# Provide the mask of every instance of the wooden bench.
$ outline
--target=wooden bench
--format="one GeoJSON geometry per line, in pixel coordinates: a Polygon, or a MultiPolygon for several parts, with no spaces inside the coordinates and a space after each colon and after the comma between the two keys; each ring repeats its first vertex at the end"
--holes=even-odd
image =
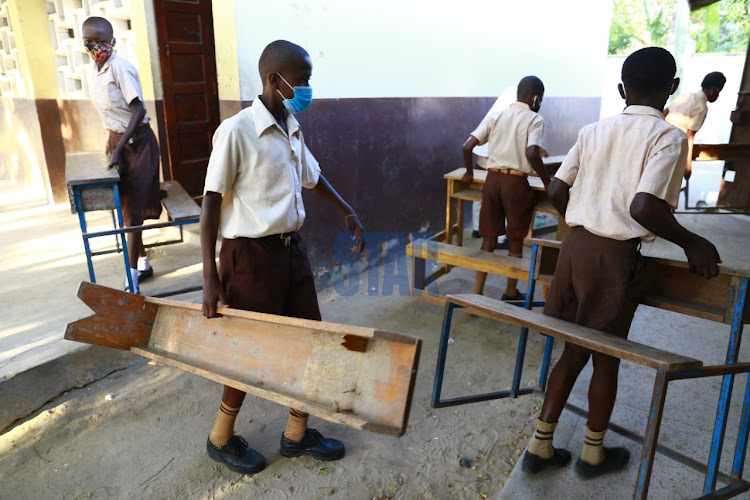
{"type": "Polygon", "coordinates": [[[126,350],[283,405],[293,407],[333,422],[376,433],[399,436],[405,432],[416,378],[421,342],[418,338],[368,328],[257,313],[220,307],[221,318],[208,319],[203,316],[201,305],[136,295],[82,281],[77,296],[92,309],[95,314],[67,325],[65,339],[126,350]]]}
{"type": "MultiPolygon", "coordinates": [[[[477,249],[444,243],[433,240],[418,239],[406,246],[406,255],[412,257],[413,262],[412,273],[411,294],[419,299],[441,305],[445,304],[445,296],[430,293],[429,286],[438,278],[447,272],[450,267],[454,266],[522,280],[530,280],[529,270],[535,266],[530,259],[510,257],[501,253],[491,253],[477,249]],[[446,266],[426,276],[426,264],[427,260],[446,264],[446,266]]],[[[541,284],[547,287],[551,279],[551,275],[543,275],[536,280],[541,284]]]]}
{"type": "MultiPolygon", "coordinates": [[[[750,430],[750,383],[743,405],[743,414],[738,432],[731,475],[720,473],[719,466],[734,376],[741,373],[750,373],[750,363],[739,363],[738,358],[743,324],[750,322],[750,308],[746,307],[750,293],[749,289],[750,271],[720,265],[720,275],[708,281],[689,272],[687,263],[666,259],[645,257],[644,275],[648,277],[643,304],[731,325],[726,362],[720,365],[704,366],[702,361],[623,339],[479,295],[448,295],[439,348],[432,402],[434,407],[450,406],[545,391],[554,338],[654,369],[656,373],[645,436],[613,424],[609,428],[643,444],[634,498],[646,498],[655,452],[660,451],[688,466],[706,474],[704,493],[724,498],[750,490],[750,483],[741,479],[750,430]],[[514,376],[510,390],[448,399],[440,399],[453,310],[461,307],[470,313],[521,327],[514,376]],[[677,451],[657,444],[667,387],[670,381],[722,376],[722,386],[708,464],[702,463],[677,451]],[[538,388],[520,387],[527,337],[530,328],[547,336],[538,388]],[[716,491],[717,477],[729,485],[716,491]]],[[[551,281],[562,244],[558,241],[530,239],[526,242],[532,246],[529,291],[532,296],[536,280],[551,281]]],[[[586,417],[586,411],[567,404],[570,410],[586,417]]]]}

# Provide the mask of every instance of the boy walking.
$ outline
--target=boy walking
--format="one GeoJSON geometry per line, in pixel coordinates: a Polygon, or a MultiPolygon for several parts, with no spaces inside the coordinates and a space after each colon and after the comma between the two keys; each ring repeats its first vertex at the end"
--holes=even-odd
{"type": "MultiPolygon", "coordinates": [[[[544,314],[626,338],[638,303],[637,277],[641,264],[639,249],[642,241],[651,242],[658,236],[675,243],[685,250],[691,271],[707,278],[717,275],[720,259],[715,247],[705,239],[684,229],[675,219],[669,207],[677,205],[687,150],[686,135],[665,121],[662,112],[666,99],[678,86],[674,57],[663,48],[649,47],[632,53],[624,62],[619,90],[627,105],[623,113],[584,127],[548,188],[550,200],[572,229],[563,241],[557,266],[544,309],[544,314]]],[[[626,448],[603,448],[603,441],[616,398],[619,360],[566,342],[562,356],[552,371],[535,435],[523,459],[522,469],[532,475],[547,467],[562,466],[570,462],[571,452],[553,447],[554,430],[577,377],[592,357],[594,369],[589,389],[589,415],[584,446],[575,466],[576,474],[587,480],[623,468],[630,458],[626,448]]]]}
{"type": "MultiPolygon", "coordinates": [[[[305,219],[301,188],[310,189],[337,208],[344,217],[346,229],[355,232],[359,239],[359,253],[363,248],[362,227],[356,213],[336,192],[321,173],[318,163],[305,144],[299,123],[292,114],[304,111],[312,100],[311,79],[312,65],[309,55],[303,48],[288,41],[278,40],[268,45],[261,54],[259,68],[264,92],[247,108],[221,124],[215,134],[205,182],[201,219],[201,239],[204,281],[203,296],[203,314],[209,318],[217,317],[217,300],[233,308],[314,320],[321,320],[313,278],[305,244],[298,233],[305,219]],[[217,271],[215,256],[215,244],[219,230],[223,238],[217,271]]],[[[243,474],[257,473],[267,465],[264,456],[250,448],[242,437],[234,434],[234,422],[245,397],[244,392],[225,385],[218,414],[207,441],[207,452],[211,458],[224,464],[232,471],[243,474]]],[[[341,441],[324,437],[317,431],[307,427],[308,414],[292,408],[281,441],[281,455],[291,457],[307,454],[319,460],[337,460],[345,455],[345,447],[341,441]]]]}
{"type": "MultiPolygon", "coordinates": [[[[82,25],[83,43],[93,62],[88,72],[89,89],[92,101],[109,136],[105,149],[110,156],[109,168],[117,166],[121,178],[119,186],[124,227],[141,226],[145,219],[158,219],[161,213],[161,200],[159,182],[159,147],[155,136],[149,125],[150,119],[144,107],[141,84],[137,70],[127,59],[119,57],[113,49],[116,42],[111,23],[102,17],[88,17],[82,25]]],[[[139,283],[152,276],[153,272],[143,245],[141,231],[127,233],[127,246],[133,290],[129,290],[125,281],[126,290],[139,294],[139,283]]]]}
{"type": "Polygon", "coordinates": [[[702,91],[695,93],[683,94],[676,98],[664,111],[664,115],[667,121],[686,133],[688,141],[688,153],[684,178],[689,180],[692,170],[692,154],[694,137],[701,127],[707,115],[708,109],[707,103],[716,101],[726,82],[725,76],[719,72],[713,72],[706,75],[702,82],[702,91]]]}
{"type": "MultiPolygon", "coordinates": [[[[527,76],[520,81],[517,88],[517,100],[505,110],[482,121],[477,129],[473,131],[462,147],[466,173],[462,181],[468,183],[473,181],[472,152],[475,146],[489,143],[489,156],[486,166],[488,173],[483,192],[479,224],[479,233],[483,238],[481,249],[493,253],[499,236],[507,235],[509,256],[522,258],[523,243],[533,216],[533,195],[527,179],[528,175],[538,175],[547,187],[550,179],[542,162],[544,125],[544,120],[538,113],[544,94],[543,82],[535,76],[527,76]]],[[[509,278],[502,300],[523,301],[526,296],[517,290],[517,280],[509,278]]],[[[487,275],[485,272],[477,272],[474,294],[482,294],[487,275]]]]}

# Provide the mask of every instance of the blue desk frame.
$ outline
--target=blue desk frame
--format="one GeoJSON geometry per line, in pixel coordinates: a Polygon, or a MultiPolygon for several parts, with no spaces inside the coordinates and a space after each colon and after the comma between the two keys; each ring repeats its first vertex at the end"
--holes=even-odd
{"type": "MultiPolygon", "coordinates": [[[[750,431],[750,363],[739,363],[738,358],[747,303],[749,276],[740,276],[735,289],[731,291],[732,303],[731,329],[725,365],[705,366],[698,370],[671,372],[657,371],[647,422],[645,437],[615,424],[610,424],[611,429],[643,445],[634,497],[640,499],[647,497],[654,458],[657,451],[698,471],[706,474],[702,498],[729,498],[750,489],[750,483],[742,478],[750,431]],[[715,423],[707,465],[657,443],[668,385],[670,381],[700,378],[723,376],[715,423]],[[734,454],[731,475],[720,473],[719,468],[735,374],[748,373],[748,377],[734,454]],[[717,491],[716,483],[719,478],[729,484],[717,491]]],[[[450,301],[446,303],[438,353],[431,405],[435,408],[439,408],[504,398],[512,398],[545,390],[550,364],[554,338],[549,336],[546,340],[538,387],[520,388],[528,334],[528,327],[521,327],[513,380],[510,390],[442,399],[441,394],[453,311],[463,307],[450,301]]],[[[544,301],[533,301],[537,277],[537,263],[539,255],[539,245],[533,244],[529,275],[529,289],[523,306],[527,309],[544,305],[544,301]]],[[[569,404],[565,407],[585,417],[586,411],[569,404]]]]}

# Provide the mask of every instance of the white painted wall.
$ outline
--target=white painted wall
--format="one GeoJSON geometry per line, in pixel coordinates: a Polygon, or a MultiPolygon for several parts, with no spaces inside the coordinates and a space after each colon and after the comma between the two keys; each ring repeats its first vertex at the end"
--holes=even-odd
{"type": "Polygon", "coordinates": [[[578,0],[570,2],[555,0],[388,0],[236,0],[237,37],[242,100],[251,100],[262,91],[256,63],[263,48],[274,39],[286,39],[307,48],[313,63],[312,84],[317,98],[479,96],[497,96],[508,86],[515,86],[521,77],[534,73],[545,82],[547,96],[596,97],[600,95],[605,66],[612,3],[604,0],[578,0]]]}

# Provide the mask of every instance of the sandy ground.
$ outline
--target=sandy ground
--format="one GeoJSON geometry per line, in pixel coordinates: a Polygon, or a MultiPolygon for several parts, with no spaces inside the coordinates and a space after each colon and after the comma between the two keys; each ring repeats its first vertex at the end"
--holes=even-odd
{"type": "MultiPolygon", "coordinates": [[[[216,412],[222,388],[218,384],[170,367],[143,362],[79,389],[68,391],[0,436],[0,498],[199,498],[318,499],[331,498],[471,499],[496,498],[532,433],[541,398],[535,395],[513,400],[500,400],[435,410],[429,407],[442,314],[441,308],[402,295],[368,296],[365,286],[359,294],[344,298],[328,288],[319,295],[325,321],[357,324],[417,336],[424,341],[408,429],[402,438],[365,433],[312,418],[310,425],[345,442],[348,454],[342,461],[325,463],[306,457],[287,459],[279,455],[279,439],[286,421],[286,409],[268,401],[248,397],[238,418],[236,430],[267,458],[268,468],[255,476],[239,476],[213,461],[205,454],[205,441],[216,412]]],[[[505,389],[510,384],[518,330],[483,319],[458,313],[454,322],[454,342],[450,345],[443,397],[505,389]]],[[[470,290],[474,273],[456,269],[442,279],[441,291],[470,290]]],[[[543,341],[532,333],[526,366],[539,368],[543,341]]],[[[499,297],[504,287],[504,278],[490,277],[486,294],[499,297]]],[[[534,370],[527,371],[523,385],[533,385],[534,370]]],[[[181,298],[197,302],[195,293],[181,298]]]]}

